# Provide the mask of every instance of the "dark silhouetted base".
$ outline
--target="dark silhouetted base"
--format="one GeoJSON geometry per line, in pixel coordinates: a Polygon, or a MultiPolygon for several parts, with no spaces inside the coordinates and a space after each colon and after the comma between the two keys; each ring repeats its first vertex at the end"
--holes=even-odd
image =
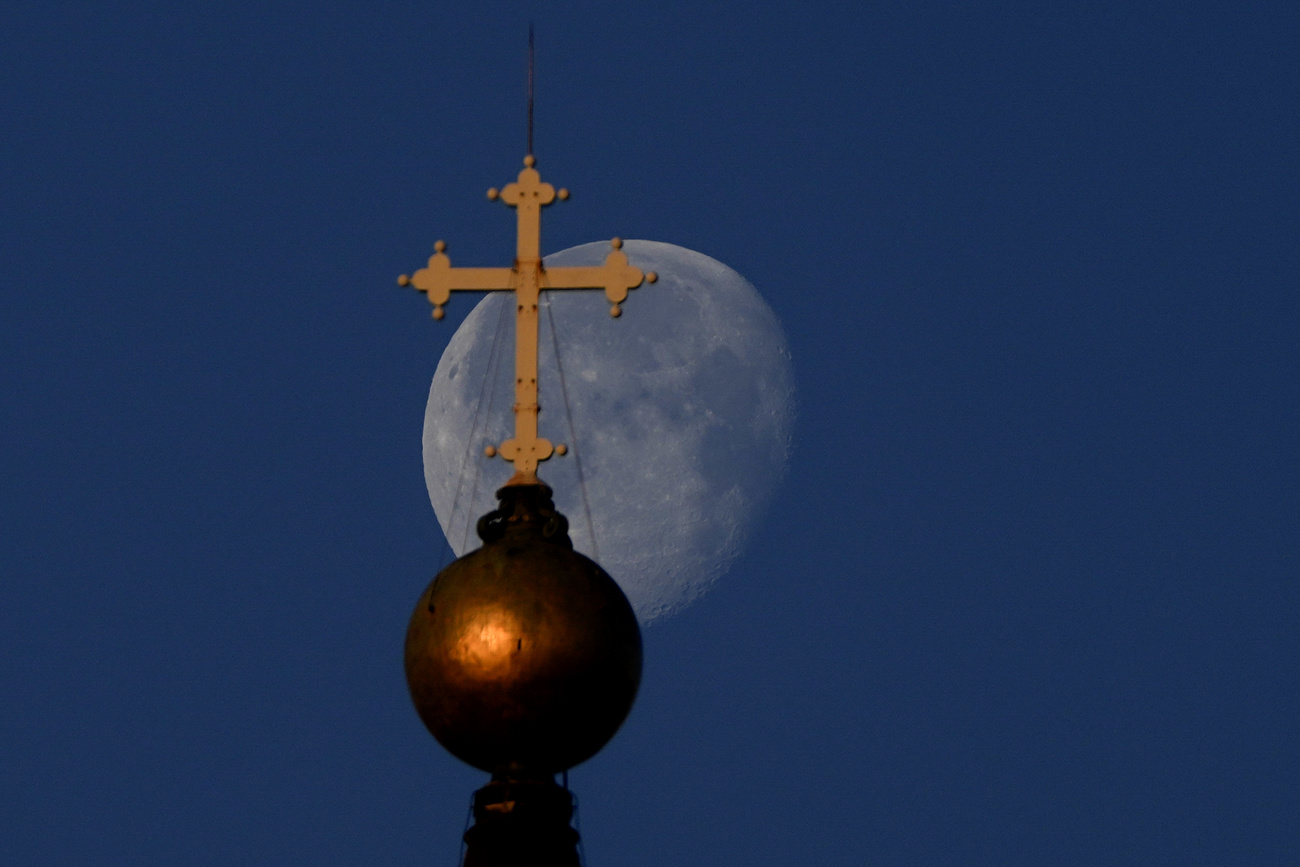
{"type": "Polygon", "coordinates": [[[580,867],[577,849],[579,834],[569,825],[574,810],[571,793],[551,780],[494,780],[474,794],[474,824],[464,835],[467,846],[463,867],[580,867]]]}

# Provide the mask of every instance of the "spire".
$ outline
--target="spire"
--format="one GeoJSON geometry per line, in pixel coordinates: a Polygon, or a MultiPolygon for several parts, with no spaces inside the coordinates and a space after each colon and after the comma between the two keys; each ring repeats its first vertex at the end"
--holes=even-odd
{"type": "Polygon", "coordinates": [[[474,825],[465,832],[464,867],[579,867],[578,832],[569,825],[575,804],[567,787],[567,770],[598,752],[618,730],[634,702],[641,678],[642,646],[636,616],[618,584],[598,564],[573,549],[564,516],[555,510],[550,489],[537,478],[538,463],[567,450],[538,435],[538,372],[539,296],[545,290],[603,289],[616,318],[630,290],[657,278],[631,266],[616,237],[602,266],[545,268],[540,254],[541,209],[569,196],[540,179],[532,152],[533,86],[533,34],[529,29],[528,154],[515,181],[486,195],[515,209],[518,224],[513,265],[494,268],[453,267],[440,239],[425,267],[397,281],[425,293],[439,321],[453,290],[513,292],[516,314],[514,436],[484,450],[489,459],[499,454],[514,464],[514,475],[497,493],[499,508],[479,518],[478,531],[484,545],[443,568],[422,594],[409,621],[405,647],[406,676],[415,708],[431,733],[453,755],[493,776],[474,798],[474,825]],[[556,785],[554,774],[565,773],[565,786],[556,785]]]}

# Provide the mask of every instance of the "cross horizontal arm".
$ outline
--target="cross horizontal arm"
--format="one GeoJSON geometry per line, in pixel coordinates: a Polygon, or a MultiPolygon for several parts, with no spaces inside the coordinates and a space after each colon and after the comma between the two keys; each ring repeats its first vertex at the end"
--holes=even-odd
{"type": "Polygon", "coordinates": [[[416,289],[429,294],[430,301],[436,303],[446,303],[449,291],[486,291],[511,289],[510,281],[514,271],[510,268],[451,268],[445,265],[441,268],[431,267],[419,270],[413,276],[411,282],[416,289]]]}
{"type": "Polygon", "coordinates": [[[589,289],[604,288],[611,302],[620,302],[626,298],[627,290],[639,286],[643,281],[643,273],[635,267],[613,268],[596,266],[549,268],[543,272],[542,283],[544,289],[589,289]],[[612,294],[611,289],[619,295],[612,294]]]}
{"type": "Polygon", "coordinates": [[[453,268],[440,241],[435,253],[428,261],[427,267],[419,270],[409,278],[403,275],[399,278],[399,285],[410,285],[427,295],[429,302],[435,306],[434,317],[440,319],[443,305],[448,301],[451,291],[485,291],[508,290],[514,288],[514,268],[453,268]]]}
{"type": "Polygon", "coordinates": [[[603,288],[609,301],[616,306],[627,298],[628,290],[636,288],[647,278],[653,283],[654,275],[645,275],[640,269],[630,266],[626,255],[617,247],[608,254],[602,266],[578,266],[547,268],[542,272],[542,289],[586,289],[603,288]]]}

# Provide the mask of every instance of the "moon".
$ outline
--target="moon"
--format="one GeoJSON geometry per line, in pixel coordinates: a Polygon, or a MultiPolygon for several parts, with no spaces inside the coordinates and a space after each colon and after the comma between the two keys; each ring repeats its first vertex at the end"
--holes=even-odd
{"type": "MultiPolygon", "coordinates": [[[[539,338],[539,434],[568,449],[538,466],[538,475],[552,487],[557,508],[568,517],[575,548],[599,562],[620,585],[644,625],[692,604],[728,570],[787,472],[795,407],[790,356],[780,322],[752,285],[734,270],[703,254],[666,243],[632,240],[622,246],[631,264],[660,278],[632,291],[615,320],[601,291],[558,290],[542,293],[539,338]]],[[[501,457],[487,458],[483,450],[513,436],[514,323],[512,294],[494,291],[481,300],[453,336],[439,362],[430,389],[423,434],[423,462],[431,503],[452,550],[459,557],[481,545],[473,529],[478,517],[496,507],[495,493],[513,470],[501,457]]],[[[601,242],[574,247],[544,258],[546,266],[601,265],[611,245],[601,242]]]]}

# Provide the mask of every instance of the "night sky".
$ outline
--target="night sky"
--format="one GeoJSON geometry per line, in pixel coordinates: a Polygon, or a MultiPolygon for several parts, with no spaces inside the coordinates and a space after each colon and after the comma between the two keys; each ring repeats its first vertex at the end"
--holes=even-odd
{"type": "Polygon", "coordinates": [[[1278,3],[245,3],[15,3],[0,6],[0,858],[6,864],[455,864],[470,794],[486,777],[445,754],[422,727],[407,697],[400,651],[411,606],[448,553],[425,492],[420,443],[427,389],[442,350],[473,301],[458,295],[438,324],[419,295],[395,286],[444,237],[457,265],[509,264],[514,216],[483,193],[514,179],[524,152],[527,23],[537,22],[537,167],[574,198],[545,214],[543,251],[619,236],[671,242],[713,256],[748,277],[784,322],[800,398],[790,474],[735,568],[695,606],[646,630],[642,693],[627,723],[604,752],[571,773],[590,865],[1279,865],[1300,863],[1300,457],[1300,4],[1278,3]]]}

